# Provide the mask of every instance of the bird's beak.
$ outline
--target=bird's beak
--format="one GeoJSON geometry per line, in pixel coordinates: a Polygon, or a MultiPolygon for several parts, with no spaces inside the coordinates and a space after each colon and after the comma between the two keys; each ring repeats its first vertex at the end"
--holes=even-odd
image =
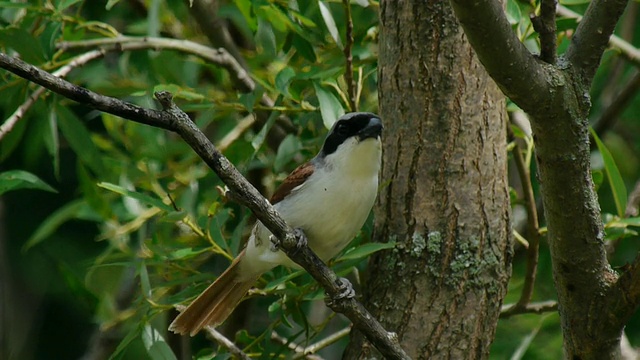
{"type": "Polygon", "coordinates": [[[376,117],[372,117],[366,127],[363,128],[358,134],[358,140],[362,141],[369,138],[379,138],[383,129],[382,123],[380,119],[376,117]]]}

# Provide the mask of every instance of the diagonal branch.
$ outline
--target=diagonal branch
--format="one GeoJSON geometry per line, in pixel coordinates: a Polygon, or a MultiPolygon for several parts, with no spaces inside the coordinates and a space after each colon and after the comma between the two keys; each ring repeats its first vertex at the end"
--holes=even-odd
{"type": "Polygon", "coordinates": [[[539,103],[536,97],[530,95],[544,93],[547,87],[546,72],[544,68],[524,46],[512,30],[504,12],[501,1],[493,0],[450,0],[457,17],[465,31],[466,36],[473,47],[480,61],[503,92],[524,110],[528,112],[533,109],[539,108],[539,103]]]}
{"type": "MultiPolygon", "coordinates": [[[[232,191],[236,200],[251,210],[254,214],[281,242],[283,251],[295,262],[304,268],[320,283],[331,298],[337,298],[342,290],[342,283],[335,273],[315,255],[308,246],[300,246],[295,233],[279,215],[267,200],[246,180],[229,160],[221,154],[190,118],[173,103],[171,94],[167,92],[156,93],[156,97],[163,107],[163,111],[143,108],[117,99],[101,95],[63,80],[16,58],[0,53],[0,67],[80,103],[88,105],[96,109],[140,123],[157,127],[176,132],[192,148],[232,191]]],[[[401,347],[395,334],[387,332],[377,320],[354,298],[340,300],[334,310],[338,309],[350,319],[359,330],[363,332],[382,354],[391,359],[410,359],[401,347]]]]}
{"type": "Polygon", "coordinates": [[[582,20],[578,26],[566,53],[566,58],[573,66],[579,70],[582,76],[582,80],[586,86],[590,84],[600,63],[601,57],[607,45],[616,25],[626,6],[629,0],[593,0],[590,4],[582,20]]]}

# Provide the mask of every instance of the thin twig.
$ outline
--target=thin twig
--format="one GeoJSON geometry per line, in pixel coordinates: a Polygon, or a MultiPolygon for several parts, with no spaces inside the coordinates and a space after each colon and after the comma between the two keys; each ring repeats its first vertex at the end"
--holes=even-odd
{"type": "Polygon", "coordinates": [[[271,332],[271,340],[278,342],[279,344],[287,346],[291,350],[295,352],[293,359],[297,359],[304,358],[310,360],[323,360],[323,358],[319,356],[311,354],[305,354],[305,350],[306,348],[280,335],[279,335],[275,330],[271,332]]]}
{"type": "Polygon", "coordinates": [[[67,42],[61,42],[57,44],[57,49],[66,50],[75,48],[98,47],[110,46],[110,50],[120,50],[125,51],[129,50],[152,49],[157,50],[166,49],[179,51],[197,56],[211,63],[225,68],[229,73],[240,91],[245,92],[250,92],[254,90],[256,85],[254,81],[249,74],[233,56],[223,48],[214,49],[191,41],[174,39],[151,37],[139,37],[121,36],[113,38],[102,38],[87,40],[67,42]]]}
{"type": "Polygon", "coordinates": [[[217,147],[220,152],[224,152],[227,148],[255,123],[256,119],[255,114],[250,114],[239,121],[233,129],[225,135],[225,137],[218,142],[217,147]]]}
{"type": "Polygon", "coordinates": [[[549,301],[530,303],[525,307],[514,310],[512,309],[518,304],[507,304],[503,305],[500,314],[500,318],[507,318],[515,315],[531,313],[536,314],[541,314],[547,312],[553,312],[558,310],[558,302],[550,300],[549,301]]]}
{"type": "Polygon", "coordinates": [[[625,212],[625,216],[629,217],[633,217],[638,216],[639,212],[640,204],[640,180],[637,181],[633,190],[629,194],[627,205],[625,212]]]}
{"type": "Polygon", "coordinates": [[[542,0],[540,6],[540,16],[532,16],[531,20],[535,30],[538,32],[540,39],[541,53],[540,58],[547,63],[554,64],[556,60],[556,24],[555,20],[557,0],[542,0]]]}
{"type": "MultiPolygon", "coordinates": [[[[520,179],[522,185],[525,207],[527,214],[527,222],[529,233],[527,252],[527,266],[524,285],[519,300],[509,311],[514,312],[520,311],[528,306],[533,294],[536,276],[539,253],[539,238],[540,238],[538,217],[535,198],[532,184],[530,171],[522,155],[522,151],[517,141],[514,141],[514,148],[512,152],[520,179]]],[[[514,136],[510,126],[508,126],[508,132],[510,140],[514,140],[514,136]]]]}
{"type": "Polygon", "coordinates": [[[353,24],[351,12],[350,0],[343,0],[344,10],[345,8],[346,26],[346,39],[344,49],[343,49],[346,61],[345,68],[345,80],[347,88],[350,111],[357,111],[356,94],[356,88],[353,76],[353,61],[352,50],[354,41],[353,34],[353,24]]]}
{"type": "Polygon", "coordinates": [[[630,80],[615,98],[615,100],[609,105],[598,119],[593,123],[593,127],[597,134],[603,134],[612,127],[623,111],[624,111],[634,98],[640,89],[640,72],[637,72],[634,77],[630,80]]]}
{"type": "MultiPolygon", "coordinates": [[[[636,66],[640,67],[640,50],[628,42],[619,37],[615,35],[611,35],[609,39],[609,46],[620,52],[621,55],[636,66]]],[[[557,5],[557,14],[569,18],[574,18],[578,22],[582,21],[583,16],[566,7],[562,5],[557,5]]]]}
{"type": "Polygon", "coordinates": [[[228,350],[232,354],[237,357],[243,360],[252,360],[249,356],[239,348],[234,343],[219,332],[213,327],[209,326],[205,326],[205,332],[219,344],[228,350]]]}
{"type": "MultiPolygon", "coordinates": [[[[339,299],[344,287],[343,281],[307,246],[299,242],[298,233],[288,226],[268,201],[241,174],[237,169],[211,142],[189,117],[173,103],[173,96],[167,92],[159,92],[155,94],[163,109],[162,111],[145,108],[110,97],[98,94],[54,76],[17,58],[0,53],[0,67],[78,102],[102,111],[144,124],[176,132],[192,148],[232,191],[239,202],[250,209],[259,220],[280,240],[281,248],[292,260],[303,267],[325,290],[331,299],[339,299]]],[[[333,301],[332,310],[345,314],[353,323],[387,359],[410,359],[400,345],[396,334],[388,331],[353,297],[333,301]]]]}
{"type": "MultiPolygon", "coordinates": [[[[6,121],[0,126],[0,140],[2,140],[8,133],[12,131],[15,126],[24,116],[31,107],[44,92],[46,90],[44,87],[40,87],[33,92],[24,103],[20,105],[12,115],[8,117],[6,121]]],[[[104,56],[105,51],[97,50],[93,50],[75,57],[66,65],[51,74],[60,77],[64,77],[70,73],[73,69],[81,66],[94,59],[104,56]]]]}
{"type": "Polygon", "coordinates": [[[346,336],[350,334],[352,328],[348,327],[337,332],[332,334],[321,340],[304,348],[304,350],[301,355],[300,353],[293,356],[293,359],[299,359],[303,357],[308,359],[311,355],[328,346],[338,341],[346,336]]]}

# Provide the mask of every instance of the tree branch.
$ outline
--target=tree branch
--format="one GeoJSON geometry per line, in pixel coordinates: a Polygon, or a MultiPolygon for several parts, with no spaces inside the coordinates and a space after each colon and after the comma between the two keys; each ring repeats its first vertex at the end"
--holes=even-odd
{"type": "MultiPolygon", "coordinates": [[[[163,111],[147,109],[113,98],[100,95],[56,77],[16,58],[0,53],[0,66],[26,79],[39,84],[59,94],[102,111],[140,123],[173,131],[179,134],[232,191],[236,200],[251,210],[254,214],[281,242],[281,248],[292,260],[304,268],[320,283],[331,298],[335,298],[341,291],[341,282],[333,271],[326,266],[311,250],[308,246],[299,246],[295,232],[291,229],[270,204],[215,147],[188,116],[173,103],[171,94],[167,92],[156,93],[156,97],[163,107],[163,111]]],[[[388,359],[405,359],[409,358],[401,347],[395,334],[387,332],[377,320],[354,298],[348,298],[337,302],[333,309],[344,313],[388,359]]]]}
{"type": "Polygon", "coordinates": [[[638,254],[632,264],[626,266],[624,271],[607,295],[603,296],[606,299],[600,307],[606,313],[611,313],[620,327],[624,326],[636,311],[640,305],[640,254],[638,254]]]}
{"type": "MultiPolygon", "coordinates": [[[[539,238],[540,240],[539,225],[536,204],[531,179],[531,175],[523,156],[522,151],[517,141],[512,152],[523,190],[525,208],[527,212],[527,221],[529,236],[527,251],[527,266],[524,285],[519,299],[516,304],[507,311],[514,314],[524,310],[528,305],[532,297],[535,283],[539,253],[539,238]]],[[[515,139],[510,126],[508,126],[508,134],[511,139],[515,139]]]]}
{"type": "MultiPolygon", "coordinates": [[[[12,115],[8,117],[6,121],[0,126],[0,140],[2,140],[8,133],[12,131],[15,126],[24,116],[31,107],[45,91],[45,87],[40,87],[33,92],[22,105],[20,105],[12,115]]],[[[75,57],[66,65],[51,74],[55,76],[60,77],[64,77],[75,68],[81,66],[94,59],[104,56],[105,51],[97,50],[93,50],[75,57]]]]}
{"type": "Polygon", "coordinates": [[[568,61],[581,73],[583,82],[588,86],[591,82],[600,63],[601,57],[607,45],[616,25],[626,6],[629,0],[592,0],[581,22],[579,23],[565,56],[568,61]]]}
{"type": "Polygon", "coordinates": [[[224,20],[218,16],[218,0],[184,0],[185,4],[188,8],[191,15],[194,18],[213,47],[221,47],[227,50],[238,62],[246,70],[248,67],[228,29],[224,20]]]}
{"type": "Polygon", "coordinates": [[[357,111],[357,107],[356,88],[353,76],[353,62],[352,49],[354,40],[353,35],[353,24],[351,10],[350,0],[343,0],[343,6],[345,10],[346,24],[346,39],[344,47],[345,63],[345,80],[347,87],[347,97],[351,111],[357,111]]]}
{"type": "Polygon", "coordinates": [[[555,19],[557,3],[557,0],[542,0],[540,4],[540,16],[532,16],[531,20],[535,30],[539,33],[541,50],[540,58],[544,61],[550,64],[554,64],[556,60],[556,24],[555,19]]]}
{"type": "Polygon", "coordinates": [[[163,49],[174,50],[194,55],[199,57],[211,63],[222,67],[228,71],[239,91],[246,92],[250,92],[254,90],[256,85],[254,81],[242,65],[229,53],[223,48],[215,49],[190,41],[164,38],[148,37],[138,37],[122,36],[113,38],[102,38],[87,40],[68,42],[61,42],[56,45],[57,49],[66,50],[76,48],[80,48],[104,46],[111,46],[110,50],[119,50],[123,51],[147,49],[151,49],[158,50],[163,49]]]}
{"type": "Polygon", "coordinates": [[[243,360],[251,360],[251,358],[231,341],[213,327],[207,325],[205,328],[206,333],[217,342],[228,350],[232,354],[237,358],[243,360]]]}
{"type": "MultiPolygon", "coordinates": [[[[635,66],[640,67],[640,50],[639,50],[631,44],[623,39],[613,34],[609,39],[609,45],[615,49],[620,52],[620,54],[630,62],[632,62],[635,66]]],[[[579,14],[560,4],[557,8],[557,13],[562,16],[570,18],[575,18],[578,22],[582,21],[583,16],[579,14]]]]}
{"type": "Polygon", "coordinates": [[[456,16],[465,30],[466,36],[473,47],[479,59],[490,75],[505,94],[527,112],[533,109],[539,108],[539,102],[533,94],[544,93],[547,86],[547,77],[545,69],[523,45],[512,30],[504,12],[501,2],[493,0],[451,0],[456,16]]]}
{"type": "Polygon", "coordinates": [[[518,307],[516,310],[517,304],[507,304],[503,305],[500,316],[500,318],[506,318],[510,317],[514,315],[525,314],[529,313],[540,314],[547,312],[552,312],[558,310],[558,302],[551,300],[547,301],[532,303],[527,304],[525,307],[518,307]]]}
{"type": "Polygon", "coordinates": [[[609,130],[637,94],[640,89],[640,72],[638,72],[625,86],[615,98],[613,102],[609,105],[598,119],[593,123],[593,127],[597,134],[602,135],[608,128],[609,130]]]}

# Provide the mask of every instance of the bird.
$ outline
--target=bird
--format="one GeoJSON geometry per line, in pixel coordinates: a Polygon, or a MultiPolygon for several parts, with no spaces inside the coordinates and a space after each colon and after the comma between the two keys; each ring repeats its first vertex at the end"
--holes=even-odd
{"type": "MultiPolygon", "coordinates": [[[[270,202],[283,219],[293,228],[301,230],[306,236],[309,247],[324,261],[328,261],[339,253],[357,234],[367,219],[377,197],[382,149],[381,137],[383,125],[379,115],[367,112],[352,112],[342,116],[333,124],[318,154],[309,161],[299,166],[287,176],[271,197],[270,202]]],[[[223,273],[176,317],[169,327],[172,332],[194,336],[206,326],[216,327],[223,323],[263,273],[279,265],[300,268],[285,253],[273,246],[271,233],[259,220],[254,227],[246,246],[223,273]]]]}

